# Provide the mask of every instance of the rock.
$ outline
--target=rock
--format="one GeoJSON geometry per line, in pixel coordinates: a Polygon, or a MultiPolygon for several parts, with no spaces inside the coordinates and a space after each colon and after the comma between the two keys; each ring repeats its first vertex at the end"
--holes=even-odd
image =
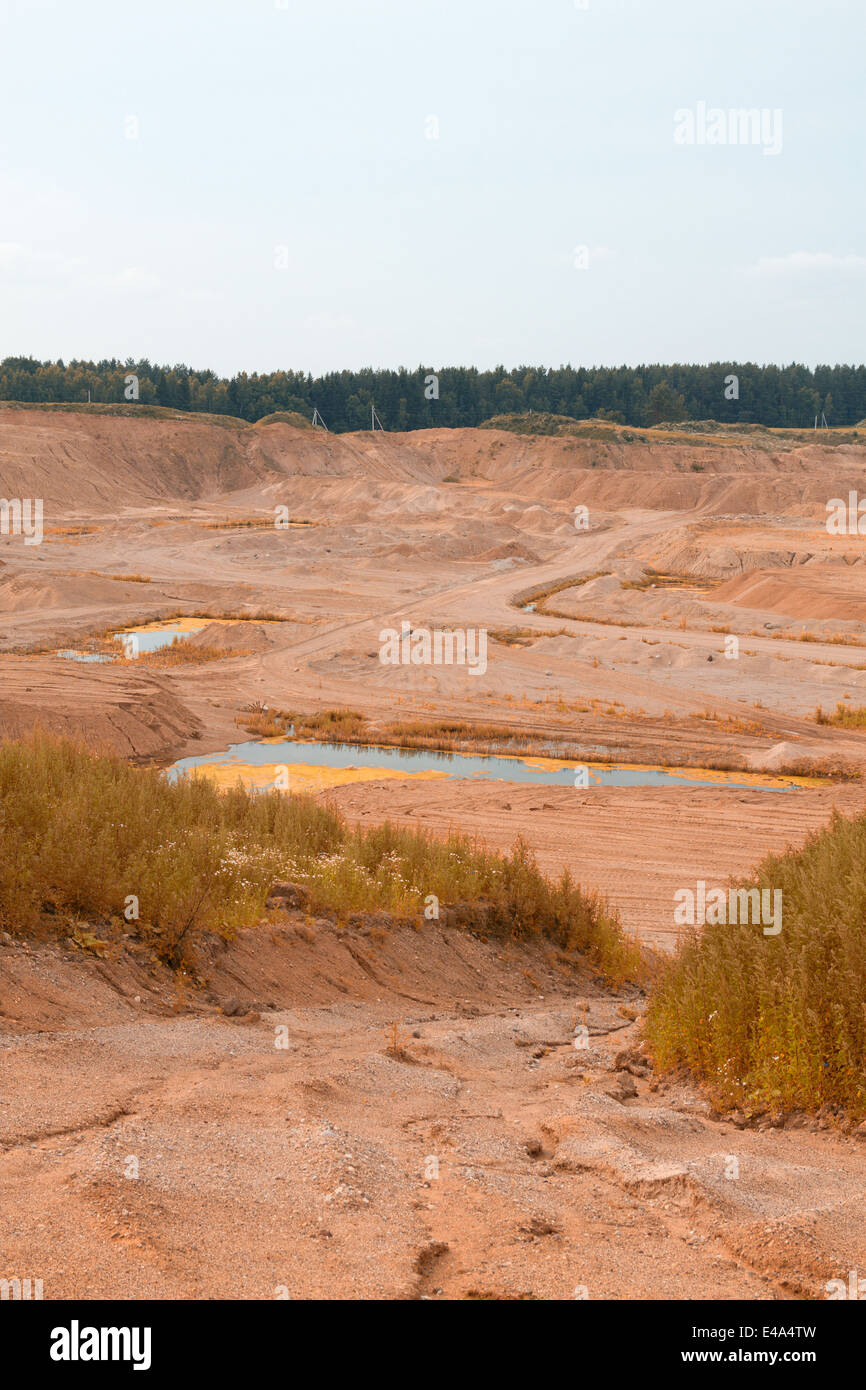
{"type": "Polygon", "coordinates": [[[524,1147],[527,1154],[531,1157],[538,1157],[542,1152],[542,1143],[535,1137],[531,1137],[525,1141],[524,1147]]]}
{"type": "Polygon", "coordinates": [[[620,1072],[626,1072],[635,1077],[646,1078],[651,1075],[651,1067],[649,1059],[636,1048],[622,1050],[616,1054],[614,1061],[614,1070],[620,1072]]]}
{"type": "Polygon", "coordinates": [[[240,1000],[233,996],[224,1002],[221,1008],[223,1015],[229,1017],[241,1016],[248,1012],[246,1005],[242,1004],[240,1000]]]}
{"type": "Polygon", "coordinates": [[[784,1122],[784,1128],[788,1130],[805,1128],[807,1123],[807,1116],[801,1111],[795,1111],[787,1115],[784,1122]]]}
{"type": "Polygon", "coordinates": [[[0,943],[4,946],[10,946],[14,945],[14,941],[12,937],[9,933],[2,931],[0,934],[0,943]]]}
{"type": "Polygon", "coordinates": [[[638,1092],[635,1081],[628,1072],[623,1071],[618,1074],[613,1084],[606,1089],[605,1094],[618,1101],[624,1102],[637,1096],[638,1092]]]}
{"type": "Polygon", "coordinates": [[[853,1129],[852,1137],[861,1142],[866,1141],[866,1121],[865,1121],[853,1129]]]}
{"type": "Polygon", "coordinates": [[[309,907],[310,896],[306,889],[294,883],[277,881],[271,886],[266,902],[266,907],[287,910],[305,910],[309,907]]]}
{"type": "Polygon", "coordinates": [[[521,1232],[532,1237],[540,1237],[559,1234],[559,1227],[545,1216],[539,1215],[533,1215],[527,1224],[519,1228],[521,1232]]]}

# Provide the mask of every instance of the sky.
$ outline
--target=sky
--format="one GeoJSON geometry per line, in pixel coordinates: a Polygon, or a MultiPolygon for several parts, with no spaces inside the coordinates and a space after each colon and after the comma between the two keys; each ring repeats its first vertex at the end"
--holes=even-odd
{"type": "Polygon", "coordinates": [[[55,359],[146,358],[219,372],[467,365],[607,365],[685,361],[862,362],[866,314],[866,3],[862,0],[281,0],[75,0],[0,0],[0,354],[55,359]],[[754,130],[728,114],[741,108],[762,113],[754,130]]]}

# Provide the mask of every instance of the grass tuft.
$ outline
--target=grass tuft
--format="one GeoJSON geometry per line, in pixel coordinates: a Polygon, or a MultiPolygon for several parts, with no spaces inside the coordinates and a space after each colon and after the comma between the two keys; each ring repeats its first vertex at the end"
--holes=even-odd
{"type": "Polygon", "coordinates": [[[866,707],[851,707],[840,701],[833,713],[827,713],[820,706],[816,709],[814,717],[816,722],[820,725],[848,728],[866,728],[866,707]]]}

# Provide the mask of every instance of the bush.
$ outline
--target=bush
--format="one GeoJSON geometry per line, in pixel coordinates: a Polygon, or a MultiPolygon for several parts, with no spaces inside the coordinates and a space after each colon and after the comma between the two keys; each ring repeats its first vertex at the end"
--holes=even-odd
{"type": "Polygon", "coordinates": [[[831,714],[824,712],[821,706],[817,707],[814,717],[817,724],[848,728],[866,728],[866,707],[851,707],[842,702],[838,702],[835,711],[831,714]]]}
{"type": "Polygon", "coordinates": [[[782,891],[783,925],[778,937],[764,937],[761,926],[735,925],[709,926],[688,938],[656,984],[647,1016],[647,1038],[659,1067],[684,1066],[708,1083],[721,1104],[767,1111],[836,1105],[856,1114],[866,1113],[866,870],[866,815],[849,820],[835,813],[827,829],[812,834],[802,848],[763,860],[754,883],[782,891]]]}
{"type": "Polygon", "coordinates": [[[0,746],[0,927],[16,933],[49,927],[59,934],[72,933],[80,921],[113,919],[119,929],[130,894],[139,900],[138,928],[165,960],[178,965],[195,933],[205,929],[227,936],[261,919],[269,887],[275,878],[290,879],[308,888],[315,909],[338,913],[385,910],[399,915],[420,915],[431,893],[443,903],[484,900],[489,933],[524,938],[543,934],[564,948],[582,951],[612,979],[621,980],[638,967],[637,950],[624,938],[618,918],[597,896],[583,893],[565,872],[555,884],[544,877],[521,841],[506,855],[489,852],[456,831],[441,841],[425,831],[384,825],[351,829],[339,815],[313,798],[246,791],[241,785],[222,793],[203,777],[170,782],[157,770],[132,767],[117,755],[96,754],[72,742],[36,732],[30,739],[0,746]]]}

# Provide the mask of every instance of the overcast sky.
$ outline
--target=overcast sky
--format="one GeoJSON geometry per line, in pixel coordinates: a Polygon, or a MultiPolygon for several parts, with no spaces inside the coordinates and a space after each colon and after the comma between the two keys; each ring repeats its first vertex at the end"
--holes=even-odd
{"type": "Polygon", "coordinates": [[[567,0],[59,0],[0,0],[0,355],[78,358],[144,356],[218,371],[505,364],[577,365],[720,360],[862,362],[866,318],[866,3],[862,0],[567,0]],[[729,110],[765,110],[765,128],[757,143],[730,143],[729,110]]]}

